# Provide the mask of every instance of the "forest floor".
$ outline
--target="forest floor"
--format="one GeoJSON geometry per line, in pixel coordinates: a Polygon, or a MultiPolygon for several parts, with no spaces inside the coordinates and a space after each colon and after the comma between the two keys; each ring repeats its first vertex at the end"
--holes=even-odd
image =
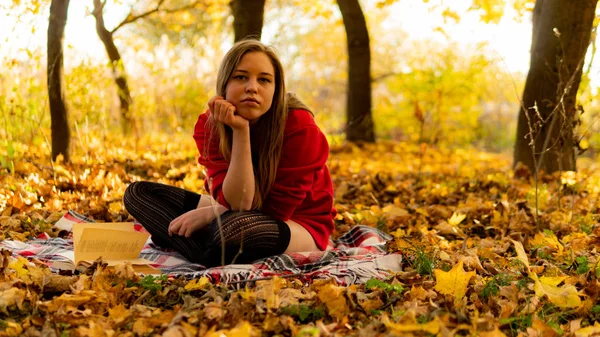
{"type": "MultiPolygon", "coordinates": [[[[510,157],[471,150],[453,150],[393,142],[362,146],[332,145],[329,165],[335,189],[337,216],[334,238],[356,225],[373,226],[394,236],[386,245],[388,251],[403,253],[402,271],[386,279],[342,287],[331,280],[316,280],[306,285],[298,279],[277,277],[248,284],[244,289],[180,277],[140,277],[126,268],[108,269],[99,264],[79,275],[56,275],[39,262],[12,257],[9,251],[0,253],[0,336],[258,336],[262,335],[307,336],[590,336],[600,334],[600,166],[582,157],[579,172],[565,172],[540,177],[536,189],[535,178],[526,170],[512,171],[510,157]]],[[[51,163],[36,147],[16,146],[10,157],[4,155],[0,172],[0,239],[26,241],[45,231],[52,237],[60,234],[53,225],[68,209],[106,222],[130,220],[120,200],[128,183],[137,180],[152,180],[202,192],[203,172],[196,163],[194,149],[181,149],[177,142],[157,142],[154,148],[137,151],[90,142],[69,164],[51,163]]]]}

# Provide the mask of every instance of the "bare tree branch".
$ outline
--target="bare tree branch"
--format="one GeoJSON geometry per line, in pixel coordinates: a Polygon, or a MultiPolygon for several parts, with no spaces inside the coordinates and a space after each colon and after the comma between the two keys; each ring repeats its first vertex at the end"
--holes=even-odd
{"type": "Polygon", "coordinates": [[[165,0],[160,0],[157,4],[155,8],[144,13],[134,16],[132,12],[120,23],[116,27],[109,32],[113,35],[117,30],[126,25],[134,22],[138,20],[146,17],[157,12],[161,11],[165,13],[173,13],[190,9],[194,8],[205,1],[201,0],[194,1],[187,5],[181,7],[169,9],[160,9],[165,0]]]}
{"type": "Polygon", "coordinates": [[[180,11],[182,11],[195,8],[201,3],[205,5],[204,0],[197,0],[199,1],[194,1],[189,4],[188,5],[177,8],[169,9],[164,9],[163,12],[168,13],[174,13],[180,11]]]}
{"type": "Polygon", "coordinates": [[[133,8],[132,10],[127,17],[112,30],[111,29],[110,33],[113,34],[119,29],[125,25],[131,23],[148,16],[154,13],[159,11],[161,7],[165,0],[159,0],[155,8],[139,15],[135,16],[133,14],[133,8]]]}

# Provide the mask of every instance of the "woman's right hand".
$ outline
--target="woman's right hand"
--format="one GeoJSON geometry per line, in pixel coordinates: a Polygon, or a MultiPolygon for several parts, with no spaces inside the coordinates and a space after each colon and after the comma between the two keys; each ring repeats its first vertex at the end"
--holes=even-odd
{"type": "Polygon", "coordinates": [[[201,207],[187,212],[172,220],[168,227],[168,235],[177,235],[189,237],[195,232],[205,227],[217,217],[227,211],[227,208],[217,203],[212,203],[208,206],[201,207]]]}
{"type": "Polygon", "coordinates": [[[217,121],[229,126],[235,130],[243,129],[249,127],[249,121],[236,113],[236,109],[235,106],[220,96],[216,96],[211,98],[208,103],[212,118],[217,121]]]}

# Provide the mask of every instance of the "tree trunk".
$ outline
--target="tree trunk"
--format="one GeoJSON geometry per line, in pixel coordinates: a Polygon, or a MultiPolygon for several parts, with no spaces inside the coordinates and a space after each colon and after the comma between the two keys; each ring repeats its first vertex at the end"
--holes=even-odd
{"type": "Polygon", "coordinates": [[[263,24],[265,0],[232,0],[230,4],[234,18],[234,36],[235,42],[239,41],[245,38],[250,37],[260,40],[263,24]]]}
{"type": "Polygon", "coordinates": [[[534,173],[538,168],[546,173],[553,173],[560,170],[576,170],[576,159],[573,145],[574,129],[578,119],[576,97],[582,74],[583,61],[589,44],[597,0],[537,0],[533,11],[533,30],[529,72],[526,81],[522,103],[519,113],[514,156],[514,167],[520,162],[525,165],[534,173]]]}
{"type": "Polygon", "coordinates": [[[52,0],[50,10],[48,29],[47,50],[47,81],[51,119],[52,160],[54,161],[62,153],[65,162],[70,162],[70,130],[68,120],[68,111],[65,102],[65,92],[63,62],[63,47],[64,31],[67,20],[67,13],[70,0],[52,0]]]}
{"type": "Polygon", "coordinates": [[[370,57],[370,45],[368,32],[365,19],[358,0],[337,0],[342,15],[347,37],[348,61],[347,119],[347,140],[354,142],[358,141],[375,142],[375,137],[371,109],[371,94],[370,57]]]}
{"type": "Polygon", "coordinates": [[[103,17],[103,3],[99,0],[94,0],[94,9],[93,14],[96,20],[96,30],[99,37],[104,45],[111,64],[114,79],[117,85],[118,95],[120,104],[121,120],[122,129],[124,134],[130,134],[133,125],[133,121],[130,115],[130,107],[132,100],[126,76],[125,70],[121,56],[114,42],[112,33],[106,29],[103,17]]]}

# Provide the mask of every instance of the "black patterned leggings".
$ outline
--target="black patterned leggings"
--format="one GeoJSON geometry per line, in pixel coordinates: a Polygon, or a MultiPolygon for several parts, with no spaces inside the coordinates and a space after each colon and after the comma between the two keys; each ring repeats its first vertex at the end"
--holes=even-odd
{"type": "Polygon", "coordinates": [[[290,229],[286,223],[256,211],[247,211],[241,212],[227,211],[220,216],[220,225],[217,218],[205,227],[195,232],[188,238],[174,234],[170,236],[168,232],[168,227],[171,221],[183,214],[197,208],[201,195],[180,188],[162,184],[142,181],[133,183],[128,186],[124,195],[124,205],[128,212],[151,234],[153,242],[162,247],[175,249],[183,255],[190,261],[210,267],[234,263],[249,263],[255,260],[269,256],[282,254],[286,249],[290,240],[290,229]]]}

